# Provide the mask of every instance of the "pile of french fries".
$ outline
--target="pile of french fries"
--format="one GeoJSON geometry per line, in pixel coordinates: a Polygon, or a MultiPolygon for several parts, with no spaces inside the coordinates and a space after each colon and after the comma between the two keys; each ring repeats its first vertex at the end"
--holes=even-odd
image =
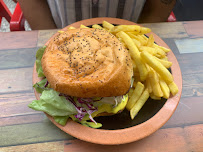
{"type": "MultiPolygon", "coordinates": [[[[154,38],[152,34],[148,37],[144,34],[150,33],[151,29],[137,25],[121,25],[115,26],[108,22],[103,21],[102,28],[99,24],[95,24],[91,27],[94,28],[103,29],[108,31],[117,37],[129,51],[132,59],[134,76],[133,77],[133,85],[128,94],[129,96],[129,100],[126,107],[130,112],[131,119],[133,119],[138,113],[149,97],[155,100],[161,100],[162,97],[168,99],[171,92],[174,97],[178,92],[178,86],[174,83],[172,74],[167,70],[172,66],[172,62],[168,61],[167,54],[170,50],[170,49],[158,45],[154,42],[154,38]]],[[[81,25],[80,28],[88,28],[87,26],[81,25]]],[[[68,29],[75,29],[73,26],[68,29]]]]}

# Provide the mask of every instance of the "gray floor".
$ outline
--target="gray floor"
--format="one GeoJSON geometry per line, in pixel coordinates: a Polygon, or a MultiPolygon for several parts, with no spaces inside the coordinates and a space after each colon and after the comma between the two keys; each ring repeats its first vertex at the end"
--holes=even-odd
{"type": "MultiPolygon", "coordinates": [[[[10,26],[6,19],[4,18],[2,18],[2,24],[1,22],[0,32],[10,32],[10,26]]],[[[14,10],[16,6],[16,3],[13,2],[13,0],[3,0],[4,2],[7,6],[13,15],[14,10]]],[[[31,29],[27,21],[25,23],[25,30],[31,30],[31,29]]]]}

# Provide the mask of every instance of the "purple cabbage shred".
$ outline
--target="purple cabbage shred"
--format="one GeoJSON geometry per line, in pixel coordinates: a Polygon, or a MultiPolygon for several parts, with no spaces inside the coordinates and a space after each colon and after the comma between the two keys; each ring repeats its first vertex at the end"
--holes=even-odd
{"type": "Polygon", "coordinates": [[[63,96],[65,97],[67,101],[71,102],[74,106],[78,113],[75,115],[75,119],[76,117],[80,122],[83,119],[86,114],[88,114],[91,121],[95,123],[96,124],[97,124],[95,120],[93,118],[91,114],[98,110],[96,107],[94,107],[92,103],[95,102],[93,99],[89,98],[77,98],[77,100],[81,105],[85,105],[89,108],[81,107],[83,106],[78,106],[76,102],[75,102],[73,97],[67,95],[62,93],[60,93],[59,96],[63,96]]]}

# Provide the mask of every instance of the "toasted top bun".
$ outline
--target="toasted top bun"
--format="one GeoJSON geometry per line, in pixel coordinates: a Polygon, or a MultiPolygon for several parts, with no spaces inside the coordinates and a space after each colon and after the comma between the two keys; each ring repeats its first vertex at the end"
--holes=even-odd
{"type": "Polygon", "coordinates": [[[131,79],[133,73],[132,68],[132,63],[131,58],[128,51],[116,37],[110,33],[104,30],[87,28],[85,29],[75,29],[66,31],[63,33],[58,35],[51,40],[46,48],[41,61],[42,65],[43,71],[48,81],[53,89],[59,92],[72,96],[87,98],[92,97],[103,97],[118,96],[123,95],[127,93],[130,87],[131,79]]]}

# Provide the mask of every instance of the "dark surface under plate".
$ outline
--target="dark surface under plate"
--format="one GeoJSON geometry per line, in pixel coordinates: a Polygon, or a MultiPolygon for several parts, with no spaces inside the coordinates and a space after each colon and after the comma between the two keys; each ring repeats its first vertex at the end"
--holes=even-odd
{"type": "Polygon", "coordinates": [[[163,106],[166,102],[167,100],[163,98],[160,100],[154,100],[150,98],[149,98],[144,105],[137,115],[132,121],[130,117],[130,112],[125,109],[124,111],[118,114],[110,116],[103,116],[95,118],[95,120],[103,125],[102,128],[98,128],[101,129],[114,130],[119,129],[123,129],[138,125],[148,120],[156,114],[163,106]]]}

